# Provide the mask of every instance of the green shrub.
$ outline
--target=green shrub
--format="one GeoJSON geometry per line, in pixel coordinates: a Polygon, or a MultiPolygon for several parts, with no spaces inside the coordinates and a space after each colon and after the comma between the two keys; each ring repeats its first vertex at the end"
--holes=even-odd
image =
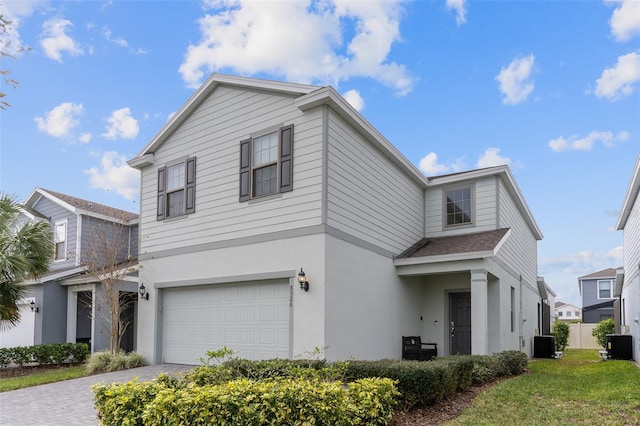
{"type": "Polygon", "coordinates": [[[556,320],[553,324],[551,331],[551,335],[555,336],[557,346],[559,351],[564,351],[568,344],[568,340],[570,332],[570,326],[565,322],[556,320]]]}
{"type": "Polygon", "coordinates": [[[117,371],[122,370],[139,367],[147,365],[147,362],[143,356],[134,352],[127,353],[121,352],[113,354],[109,351],[100,351],[91,355],[86,366],[87,373],[92,374],[117,371]]]}
{"type": "Polygon", "coordinates": [[[512,350],[510,351],[505,351],[495,354],[501,364],[501,372],[503,376],[510,376],[519,375],[524,373],[526,369],[528,361],[528,356],[524,352],[512,350]]]}
{"type": "Polygon", "coordinates": [[[0,348],[0,367],[4,368],[10,365],[22,365],[34,363],[44,365],[68,363],[81,363],[85,361],[88,354],[88,348],[86,344],[82,343],[55,343],[53,344],[46,344],[8,348],[0,348]]]}
{"type": "Polygon", "coordinates": [[[156,396],[158,393],[167,387],[166,383],[161,380],[155,380],[148,382],[137,382],[137,380],[130,381],[126,383],[113,383],[109,384],[101,383],[92,386],[94,397],[95,406],[98,412],[98,417],[102,425],[143,425],[142,415],[145,408],[156,396]]]}
{"type": "Polygon", "coordinates": [[[614,320],[610,318],[611,319],[606,319],[601,321],[596,325],[592,331],[592,335],[596,338],[597,343],[604,348],[606,348],[606,334],[615,334],[615,325],[614,320]]]}

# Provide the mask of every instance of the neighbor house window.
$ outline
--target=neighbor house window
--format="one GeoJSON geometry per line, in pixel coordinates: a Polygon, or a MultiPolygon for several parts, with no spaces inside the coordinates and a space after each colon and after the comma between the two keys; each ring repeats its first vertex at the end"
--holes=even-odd
{"type": "Polygon", "coordinates": [[[250,199],[292,190],[293,168],[293,124],[279,129],[247,139],[240,143],[240,201],[246,201],[250,199]]]}
{"type": "Polygon", "coordinates": [[[575,311],[575,315],[576,317],[580,317],[580,311],[575,311]]]}
{"type": "Polygon", "coordinates": [[[67,244],[66,245],[67,237],[67,221],[62,221],[60,222],[56,222],[55,225],[54,241],[55,245],[55,260],[58,261],[66,260],[67,244]]]}
{"type": "Polygon", "coordinates": [[[602,280],[598,281],[598,298],[601,299],[611,298],[612,286],[612,281],[610,280],[602,280]]]}
{"type": "Polygon", "coordinates": [[[446,226],[451,226],[468,224],[472,223],[472,189],[469,187],[446,190],[446,226]]]}
{"type": "Polygon", "coordinates": [[[161,220],[167,218],[175,217],[195,212],[195,174],[196,158],[192,157],[183,161],[163,167],[158,170],[157,220],[161,220]]]}
{"type": "Polygon", "coordinates": [[[559,311],[558,314],[559,317],[562,317],[563,316],[563,312],[561,311],[559,311]]]}
{"type": "Polygon", "coordinates": [[[572,315],[571,311],[568,311],[566,316],[569,317],[573,316],[572,315]]]}

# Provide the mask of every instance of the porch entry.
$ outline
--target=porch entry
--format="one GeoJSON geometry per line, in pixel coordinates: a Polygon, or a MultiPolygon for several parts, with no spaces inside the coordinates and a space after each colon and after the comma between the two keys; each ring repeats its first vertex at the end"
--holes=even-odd
{"type": "Polygon", "coordinates": [[[449,300],[450,307],[449,312],[449,325],[450,355],[461,354],[471,354],[471,292],[465,292],[463,293],[450,293],[449,300]]]}

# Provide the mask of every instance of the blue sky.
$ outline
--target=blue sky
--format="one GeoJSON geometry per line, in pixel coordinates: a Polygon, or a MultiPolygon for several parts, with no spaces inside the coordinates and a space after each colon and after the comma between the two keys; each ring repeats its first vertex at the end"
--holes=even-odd
{"type": "Polygon", "coordinates": [[[333,86],[427,176],[508,163],[545,237],[539,244],[539,272],[565,302],[580,305],[577,277],[605,268],[622,266],[622,234],[614,228],[640,145],[640,1],[299,1],[12,1],[0,0],[0,13],[12,20],[11,33],[4,36],[2,48],[16,58],[3,57],[0,67],[20,83],[15,89],[3,82],[0,90],[12,107],[0,112],[0,190],[24,200],[38,186],[137,212],[139,174],[126,164],[155,134],[211,72],[333,86]],[[12,51],[19,45],[30,47],[26,53],[12,51]]]}

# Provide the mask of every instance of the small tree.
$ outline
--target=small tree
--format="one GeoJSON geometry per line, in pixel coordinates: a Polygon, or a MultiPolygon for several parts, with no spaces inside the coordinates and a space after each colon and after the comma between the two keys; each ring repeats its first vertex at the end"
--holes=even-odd
{"type": "Polygon", "coordinates": [[[551,334],[555,337],[557,346],[560,351],[564,351],[568,345],[568,340],[570,332],[570,328],[568,324],[562,321],[556,320],[552,326],[551,334]]]}
{"type": "Polygon", "coordinates": [[[105,221],[95,226],[91,234],[90,248],[83,253],[84,262],[87,267],[87,273],[101,284],[100,291],[95,291],[95,315],[103,320],[105,331],[109,337],[109,350],[113,355],[119,352],[122,340],[126,331],[131,325],[133,318],[124,315],[136,299],[137,293],[128,292],[125,287],[127,275],[134,271],[137,261],[131,251],[132,243],[132,236],[126,219],[122,217],[114,222],[105,221]]]}
{"type": "MultiPolygon", "coordinates": [[[[19,45],[17,46],[13,45],[11,38],[12,30],[11,26],[13,22],[0,13],[0,59],[7,57],[14,59],[17,59],[12,53],[17,54],[30,49],[19,45]]],[[[15,89],[19,82],[9,77],[10,71],[6,69],[0,69],[0,75],[5,84],[15,89]]],[[[5,110],[11,105],[2,99],[7,95],[0,89],[0,110],[5,110]]]]}
{"type": "Polygon", "coordinates": [[[598,344],[604,348],[606,348],[606,334],[615,334],[615,324],[613,319],[609,318],[601,321],[593,328],[592,334],[596,339],[598,344]]]}

